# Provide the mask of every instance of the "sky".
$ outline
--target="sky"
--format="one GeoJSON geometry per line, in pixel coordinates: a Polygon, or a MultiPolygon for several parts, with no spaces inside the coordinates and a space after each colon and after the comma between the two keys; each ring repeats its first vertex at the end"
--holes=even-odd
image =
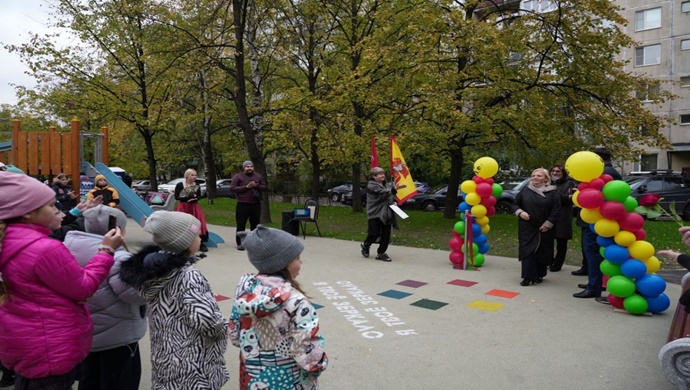
{"type": "Polygon", "coordinates": [[[11,84],[21,85],[31,88],[37,84],[33,78],[24,73],[29,69],[20,60],[18,54],[8,52],[3,46],[7,44],[13,44],[17,45],[28,42],[30,33],[41,33],[47,31],[46,22],[48,18],[49,7],[46,0],[0,0],[0,104],[17,104],[17,99],[14,88],[11,84]]]}

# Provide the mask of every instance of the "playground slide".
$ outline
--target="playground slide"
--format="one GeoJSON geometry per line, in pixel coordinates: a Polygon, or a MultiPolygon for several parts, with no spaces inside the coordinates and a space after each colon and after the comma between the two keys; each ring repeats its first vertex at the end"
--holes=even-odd
{"type": "MultiPolygon", "coordinates": [[[[145,202],[114,173],[103,163],[96,163],[96,170],[101,174],[105,176],[109,184],[118,191],[120,199],[120,207],[133,219],[141,226],[145,225],[146,218],[154,212],[149,205],[145,202]]],[[[209,239],[205,246],[210,247],[217,247],[217,244],[225,242],[218,234],[209,231],[209,239]]]]}

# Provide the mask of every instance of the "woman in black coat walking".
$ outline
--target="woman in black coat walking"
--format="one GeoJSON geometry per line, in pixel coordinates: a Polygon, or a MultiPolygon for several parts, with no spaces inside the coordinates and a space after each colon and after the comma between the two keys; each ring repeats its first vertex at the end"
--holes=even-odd
{"type": "Polygon", "coordinates": [[[519,219],[518,228],[519,250],[519,259],[522,263],[522,279],[521,285],[526,286],[536,283],[540,283],[547,272],[547,266],[553,261],[553,255],[555,232],[553,228],[559,218],[560,212],[560,199],[556,187],[550,184],[550,178],[548,172],[543,168],[539,168],[532,171],[530,183],[521,190],[517,195],[513,205],[514,213],[519,219]]]}
{"type": "Polygon", "coordinates": [[[568,245],[568,241],[572,239],[573,230],[572,228],[573,210],[572,195],[576,187],[575,183],[568,175],[562,165],[556,164],[551,167],[549,172],[552,184],[556,186],[561,205],[560,216],[554,228],[555,232],[556,252],[549,269],[552,273],[560,271],[565,261],[568,245]]]}

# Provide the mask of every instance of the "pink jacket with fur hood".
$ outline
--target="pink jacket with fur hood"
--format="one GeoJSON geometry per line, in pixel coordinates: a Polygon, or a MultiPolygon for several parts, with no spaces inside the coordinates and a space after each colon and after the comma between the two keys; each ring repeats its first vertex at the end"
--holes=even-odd
{"type": "Polygon", "coordinates": [[[50,230],[42,226],[19,223],[6,225],[0,249],[0,272],[8,293],[8,298],[0,308],[0,359],[5,366],[28,378],[38,378],[64,374],[70,371],[88,355],[92,344],[93,327],[85,300],[95,292],[113,264],[113,256],[106,254],[98,254],[83,269],[62,242],[48,237],[50,230]]]}

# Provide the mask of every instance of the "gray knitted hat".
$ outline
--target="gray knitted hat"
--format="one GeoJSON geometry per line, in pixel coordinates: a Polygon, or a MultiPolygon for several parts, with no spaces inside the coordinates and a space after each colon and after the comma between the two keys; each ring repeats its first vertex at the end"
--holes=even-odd
{"type": "Polygon", "coordinates": [[[247,251],[249,260],[260,273],[268,274],[277,272],[283,269],[293,260],[299,256],[304,249],[303,244],[294,236],[284,231],[266,227],[262,225],[258,225],[256,229],[250,232],[239,232],[238,235],[241,239],[242,245],[247,251]]]}
{"type": "Polygon", "coordinates": [[[242,167],[244,168],[248,165],[252,165],[252,166],[254,165],[251,161],[247,160],[242,163],[242,167]]]}
{"type": "Polygon", "coordinates": [[[153,241],[161,247],[165,251],[175,253],[181,253],[188,249],[200,233],[201,224],[198,219],[189,214],[180,212],[160,210],[155,212],[149,216],[143,229],[147,232],[153,234],[153,241]]]}
{"type": "Polygon", "coordinates": [[[83,212],[85,231],[92,234],[105,235],[108,231],[108,224],[110,215],[114,215],[117,220],[116,224],[123,232],[127,224],[127,216],[121,211],[119,209],[103,205],[99,205],[83,212]]]}

